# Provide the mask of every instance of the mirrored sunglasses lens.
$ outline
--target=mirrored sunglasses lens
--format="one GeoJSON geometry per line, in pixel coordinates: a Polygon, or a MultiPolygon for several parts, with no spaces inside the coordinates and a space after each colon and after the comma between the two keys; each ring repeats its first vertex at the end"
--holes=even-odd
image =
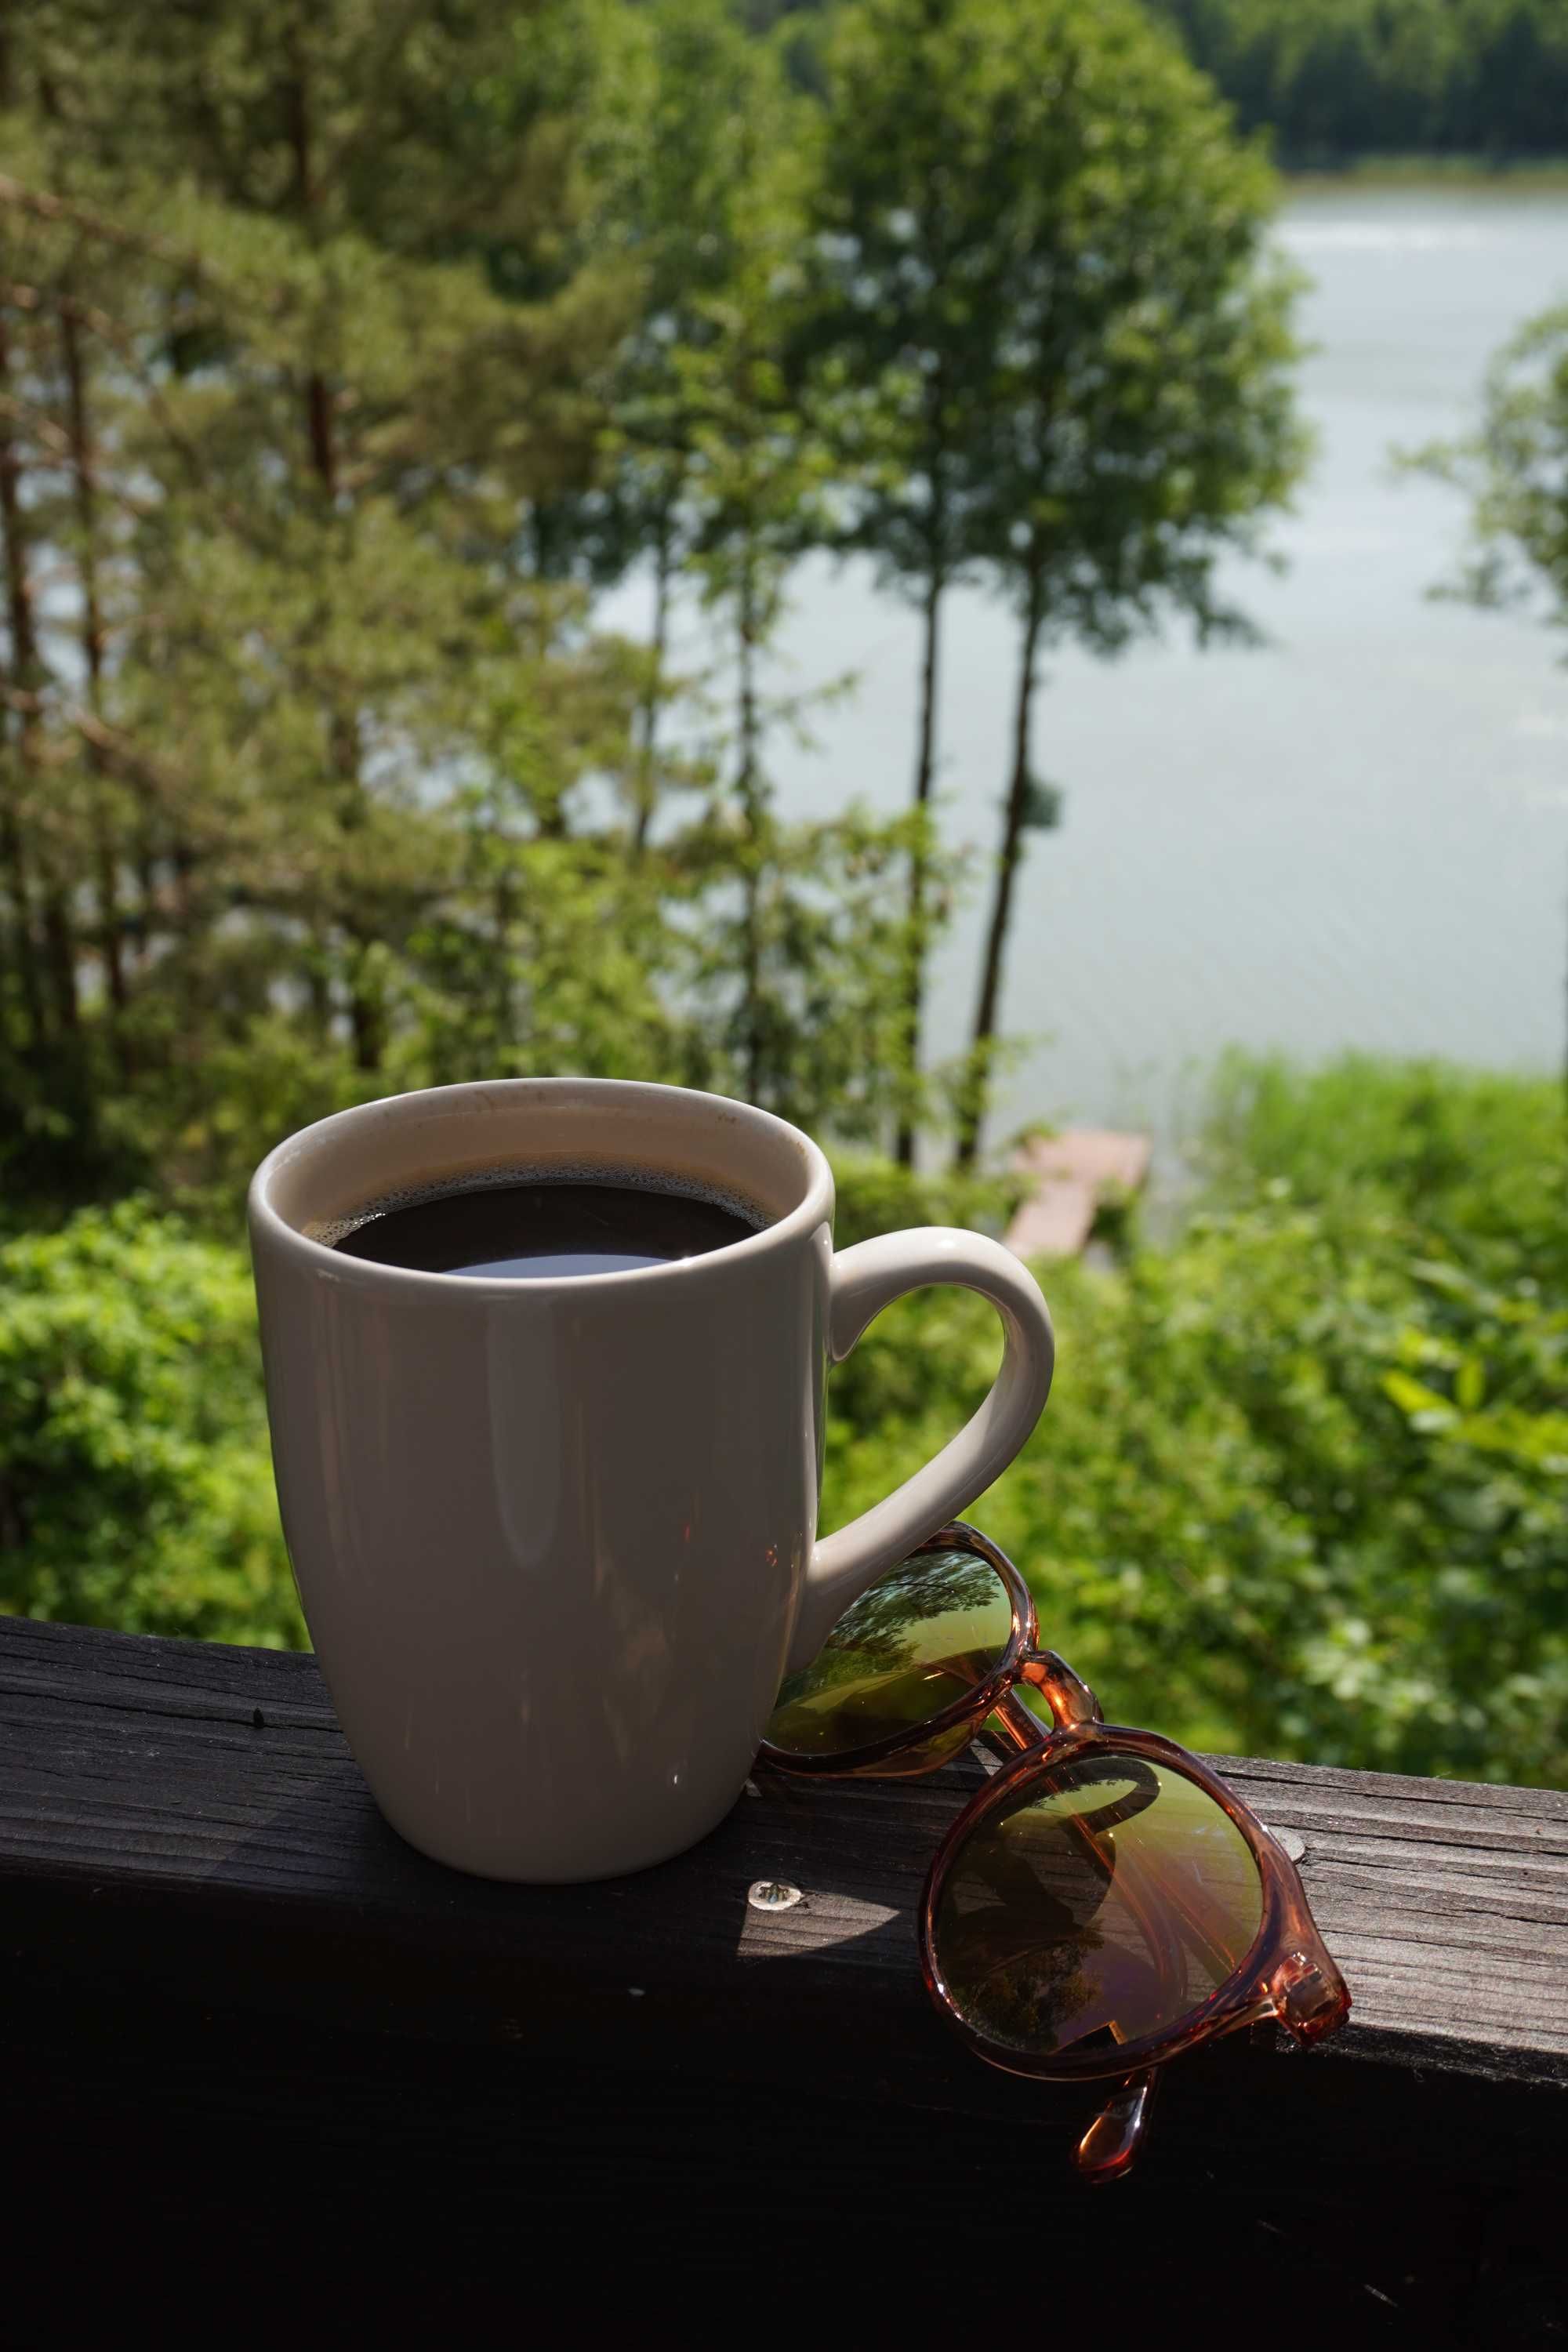
{"type": "Polygon", "coordinates": [[[1183,1772],[1114,1752],[1024,1777],[1016,1791],[979,1822],[951,1861],[940,1895],[933,1937],[941,1973],[963,2020],[999,2045],[1038,2055],[1107,2050],[1171,2029],[1201,2007],[1235,1974],[1257,1940],[1264,1916],[1262,1881],[1247,1840],[1222,1808],[1183,1772]]]}
{"type": "MultiPolygon", "coordinates": [[[[818,1758],[847,1753],[919,1727],[980,1687],[1000,1665],[1012,1634],[1012,1610],[1006,1589],[991,1567],[970,1552],[955,1550],[919,1555],[881,1578],[839,1621],[823,1649],[808,1667],[785,1678],[764,1737],[787,1754],[818,1758]]],[[[921,1769],[962,1748],[974,1727],[966,1722],[900,1754],[886,1769],[921,1769]]]]}

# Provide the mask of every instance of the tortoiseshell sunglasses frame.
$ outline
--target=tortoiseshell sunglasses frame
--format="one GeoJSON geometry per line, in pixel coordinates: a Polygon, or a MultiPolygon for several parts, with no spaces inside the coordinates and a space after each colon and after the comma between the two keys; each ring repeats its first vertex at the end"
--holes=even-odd
{"type": "Polygon", "coordinates": [[[984,1561],[1005,1589],[1012,1613],[1010,1637],[997,1666],[976,1688],[925,1720],[857,1748],[825,1756],[795,1756],[764,1742],[760,1753],[775,1769],[796,1775],[900,1777],[900,1760],[916,1747],[923,1752],[904,1766],[909,1777],[937,1769],[954,1754],[944,1734],[980,1730],[1014,1752],[951,1823],[924,1883],[919,1926],[919,1952],[927,1989],[939,2010],[972,2053],[1006,2072],[1058,2082],[1117,2079],[1117,2092],[1086,2133],[1077,2150],[1077,2168],[1090,2182],[1113,2181],[1130,2170],[1145,2128],[1159,2070],[1189,2048],[1273,2018],[1303,2044],[1318,2041],[1342,2025],[1351,2009],[1349,1990],[1316,1926],[1296,1869],[1274,1835],[1209,1767],[1190,1752],[1152,1731],[1105,1724],[1094,1693],[1055,1652],[1040,1649],[1034,1599],[1014,1562],[979,1529],[954,1520],[917,1548],[910,1558],[959,1550],[984,1561]],[[975,1828],[1035,1779],[1080,1760],[1125,1755],[1183,1775],[1229,1816],[1252,1854],[1261,1882],[1262,1915],[1258,1935],[1237,1968],[1213,1994],[1163,2030],[1106,2051],[1031,2054],[995,2042],[964,2017],[942,1975],[935,1924],[948,1869],[975,1828]],[[1051,1710],[1055,1727],[1047,1727],[1017,1697],[1019,1683],[1039,1692],[1051,1710]]]}

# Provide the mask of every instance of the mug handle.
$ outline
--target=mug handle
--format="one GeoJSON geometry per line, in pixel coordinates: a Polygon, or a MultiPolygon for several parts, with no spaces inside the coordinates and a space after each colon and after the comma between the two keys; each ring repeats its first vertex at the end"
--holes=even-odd
{"type": "Polygon", "coordinates": [[[831,1362],[844,1361],[878,1313],[902,1295],[929,1285],[952,1284],[975,1290],[996,1306],[1005,1330],[1005,1358],[990,1391],[974,1415],[935,1457],[883,1500],[815,1546],[803,1584],[786,1667],[796,1672],[818,1652],[838,1617],[873,1581],[965,1507],[1016,1456],[1035,1427],[1049,1392],[1056,1349],[1050,1317],[1040,1289],[1024,1265],[1001,1244],[972,1231],[929,1226],[874,1238],[838,1252],[832,1263],[827,1344],[831,1362]]]}

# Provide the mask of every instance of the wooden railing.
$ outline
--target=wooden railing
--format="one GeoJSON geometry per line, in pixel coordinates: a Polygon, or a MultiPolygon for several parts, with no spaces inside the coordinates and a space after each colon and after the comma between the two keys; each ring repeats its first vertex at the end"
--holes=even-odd
{"type": "Polygon", "coordinates": [[[758,1775],[723,1827],[689,1856],[637,1878],[574,1889],[503,1888],[425,1863],[380,1821],[310,1659],[0,1620],[0,1950],[4,1959],[6,2146],[26,2159],[4,2206],[0,2341],[71,2341],[68,2332],[6,2336],[26,2278],[58,2324],[62,2292],[223,2294],[213,2344],[306,2266],[323,2329],[333,2282],[368,2325],[374,2290],[399,2319],[451,2321],[446,2342],[486,2341],[477,2313],[512,2303],[512,2334],[537,2335],[542,2299],[637,2329],[711,2299],[737,2333],[840,2347],[852,2305],[900,2329],[1005,2314],[1037,2333],[1163,2325],[1162,2342],[1225,2344],[1243,2327],[1289,2347],[1331,2326],[1339,2342],[1563,2343],[1563,2158],[1568,2147],[1568,1795],[1231,1759],[1222,1767],[1268,1822],[1300,1838],[1303,1883],[1355,1994],[1354,2018],[1339,2041],[1304,2057],[1259,2032],[1173,2067],[1138,2176],[1112,2190],[1081,2189],[1067,2163],[1089,2102],[982,2066],[942,2026],[918,1981],[910,1915],[940,1831],[982,1769],[973,1759],[926,1783],[805,1783],[758,1775]],[[760,1911],[747,1897],[759,1880],[798,1885],[793,1908],[760,1911]]]}

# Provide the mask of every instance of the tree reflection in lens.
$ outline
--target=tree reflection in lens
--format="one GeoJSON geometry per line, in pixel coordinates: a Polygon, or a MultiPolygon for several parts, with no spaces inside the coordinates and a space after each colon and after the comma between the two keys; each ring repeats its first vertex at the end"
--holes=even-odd
{"type": "Polygon", "coordinates": [[[1024,1780],[1017,1792],[976,1825],[946,1872],[935,1923],[936,1954],[949,1990],[965,2020],[1000,2045],[1046,2055],[1105,2039],[1111,2047],[1167,2029],[1201,2005],[1235,1973],[1257,1939],[1262,1922],[1263,1885],[1247,1841],[1221,1807],[1180,1771],[1116,1753],[1087,1758],[1024,1780]]]}
{"type": "MultiPolygon", "coordinates": [[[[957,1550],[918,1555],[883,1577],[838,1621],[826,1645],[808,1667],[785,1678],[765,1735],[771,1744],[791,1754],[818,1757],[850,1751],[925,1722],[984,1683],[1001,1662],[1012,1633],[1012,1609],[1005,1586],[989,1566],[972,1553],[957,1550]]],[[[943,1752],[956,1752],[972,1734],[966,1724],[939,1740],[901,1754],[890,1769],[900,1772],[926,1768],[943,1752]]]]}

